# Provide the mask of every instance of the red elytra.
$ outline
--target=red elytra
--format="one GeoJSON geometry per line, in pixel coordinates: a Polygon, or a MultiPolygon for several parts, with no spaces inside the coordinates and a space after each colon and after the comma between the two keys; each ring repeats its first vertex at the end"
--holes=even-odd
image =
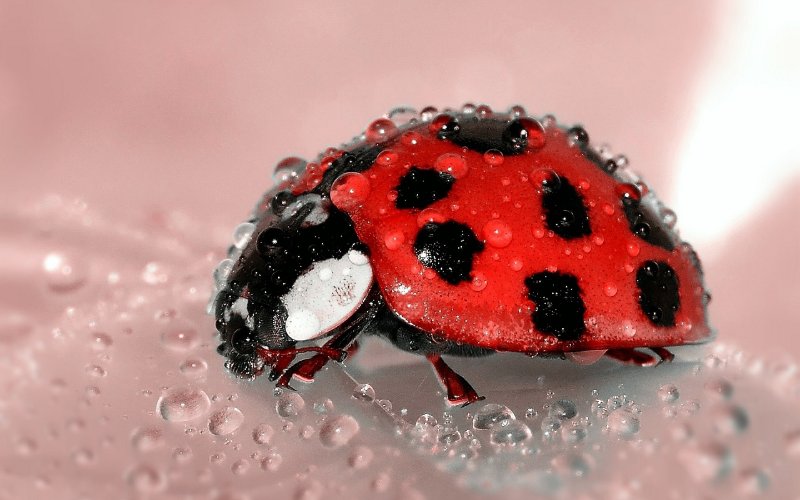
{"type": "Polygon", "coordinates": [[[447,340],[502,351],[533,353],[682,345],[706,340],[711,332],[706,321],[704,287],[690,247],[678,244],[673,251],[641,241],[631,230],[623,209],[623,196],[638,196],[634,186],[625,185],[592,162],[571,142],[567,132],[554,126],[546,127],[544,140],[521,154],[506,156],[499,162],[496,154],[471,150],[437,137],[437,132],[449,119],[439,117],[383,144],[392,152],[361,173],[369,182],[368,195],[357,203],[337,203],[353,220],[358,237],[369,249],[377,283],[388,306],[407,323],[447,340]],[[531,315],[535,306],[528,296],[524,278],[544,270],[576,275],[585,307],[585,332],[579,340],[562,341],[536,328],[531,315]],[[452,286],[421,265],[412,247],[421,225],[427,221],[451,219],[467,225],[487,246],[474,257],[471,280],[452,286]],[[570,181],[583,197],[591,226],[591,236],[566,240],[547,230],[541,199],[542,185],[555,175],[570,181]],[[647,260],[667,262],[678,276],[680,303],[673,327],[658,326],[649,321],[640,305],[635,271],[647,260]],[[449,172],[456,180],[447,196],[422,209],[398,209],[393,201],[400,178],[413,167],[449,172]]]}

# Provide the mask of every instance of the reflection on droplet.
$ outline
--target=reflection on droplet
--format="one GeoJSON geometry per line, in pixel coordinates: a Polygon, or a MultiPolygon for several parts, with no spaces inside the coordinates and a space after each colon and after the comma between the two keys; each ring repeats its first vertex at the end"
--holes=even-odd
{"type": "Polygon", "coordinates": [[[319,437],[322,444],[327,447],[336,448],[346,444],[359,432],[359,424],[351,415],[341,415],[328,420],[321,426],[319,433],[319,437]]]}
{"type": "Polygon", "coordinates": [[[507,406],[496,404],[486,404],[477,411],[473,418],[473,429],[485,430],[490,429],[497,425],[501,424],[502,422],[515,419],[514,413],[507,406]]]}
{"type": "Polygon", "coordinates": [[[244,420],[244,415],[237,407],[225,407],[216,411],[209,416],[208,427],[209,431],[215,435],[225,435],[230,434],[238,430],[244,420]]]}
{"type": "Polygon", "coordinates": [[[206,393],[199,389],[192,387],[176,387],[168,390],[158,399],[156,406],[158,412],[165,420],[173,422],[184,422],[204,415],[210,409],[210,401],[206,393]]]}
{"type": "Polygon", "coordinates": [[[87,275],[86,269],[75,258],[60,252],[51,252],[44,257],[42,265],[48,287],[53,291],[63,293],[73,291],[81,287],[85,282],[87,275]]]}
{"type": "Polygon", "coordinates": [[[288,420],[296,420],[304,410],[305,406],[305,401],[300,395],[294,392],[290,392],[281,395],[276,402],[276,413],[281,417],[288,420]]]}

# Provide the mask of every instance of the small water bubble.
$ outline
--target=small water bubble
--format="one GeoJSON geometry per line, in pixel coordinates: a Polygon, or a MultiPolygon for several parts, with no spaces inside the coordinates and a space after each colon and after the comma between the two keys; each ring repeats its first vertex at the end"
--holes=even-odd
{"type": "Polygon", "coordinates": [[[250,222],[245,222],[240,224],[234,229],[233,236],[233,244],[236,248],[240,250],[244,248],[250,241],[255,230],[255,225],[250,222]]]}
{"type": "Polygon", "coordinates": [[[164,445],[164,438],[162,430],[154,427],[143,427],[135,430],[132,435],[131,442],[134,448],[135,449],[140,452],[147,452],[158,448],[164,445]]]}
{"type": "Polygon", "coordinates": [[[679,399],[679,392],[677,387],[673,384],[665,384],[660,386],[657,392],[660,400],[665,403],[673,403],[679,399]]]}
{"type": "Polygon", "coordinates": [[[186,463],[191,459],[192,455],[191,449],[187,447],[176,447],[172,452],[172,457],[176,462],[181,463],[186,463]]]}
{"type": "Polygon", "coordinates": [[[396,135],[398,130],[397,127],[393,121],[385,118],[380,118],[369,124],[365,132],[365,137],[368,142],[375,144],[384,142],[396,135]]]}
{"type": "Polygon", "coordinates": [[[235,432],[242,424],[244,420],[244,415],[238,408],[228,406],[216,411],[210,415],[208,422],[208,428],[211,433],[215,435],[226,435],[235,432]]]}
{"type": "Polygon", "coordinates": [[[582,425],[569,425],[571,426],[566,426],[561,429],[561,436],[565,443],[571,444],[575,444],[584,441],[588,435],[588,431],[586,427],[582,425]]]}
{"type": "Polygon", "coordinates": [[[709,482],[719,480],[729,475],[734,467],[735,463],[734,456],[729,448],[721,443],[714,442],[710,442],[684,449],[679,455],[679,459],[684,466],[691,477],[699,482],[709,482]]]}
{"type": "Polygon", "coordinates": [[[163,473],[151,466],[146,464],[142,464],[132,467],[126,474],[126,482],[137,491],[141,493],[147,494],[159,492],[165,489],[167,482],[166,478],[163,473]]]}
{"type": "Polygon", "coordinates": [[[530,420],[536,419],[538,417],[538,413],[536,409],[531,407],[531,408],[526,409],[524,416],[525,419],[530,420]]]}
{"type": "Polygon", "coordinates": [[[274,472],[279,469],[283,461],[283,459],[281,455],[275,452],[272,452],[263,459],[260,463],[261,468],[266,471],[274,472]]]}
{"type": "Polygon", "coordinates": [[[97,351],[104,351],[110,348],[113,344],[113,340],[111,336],[106,333],[102,332],[92,332],[89,337],[89,344],[92,350],[97,351]]]}
{"type": "Polygon", "coordinates": [[[245,459],[239,459],[234,462],[231,466],[231,470],[233,474],[238,475],[244,475],[249,471],[250,467],[250,462],[245,459]]]}
{"type": "Polygon", "coordinates": [[[310,425],[306,425],[301,428],[301,429],[298,434],[298,436],[302,439],[306,439],[306,440],[313,436],[314,432],[314,428],[310,425]]]}
{"type": "Polygon", "coordinates": [[[85,372],[89,375],[93,377],[97,377],[99,378],[107,376],[107,371],[102,367],[98,365],[94,364],[90,364],[85,367],[85,372]]]}
{"type": "Polygon", "coordinates": [[[252,433],[252,437],[254,441],[258,444],[268,444],[271,440],[274,434],[274,430],[271,425],[265,423],[261,423],[253,429],[252,433]]]}
{"type": "Polygon", "coordinates": [[[165,420],[173,422],[183,422],[194,419],[203,415],[210,409],[210,401],[206,393],[199,389],[192,387],[176,387],[167,390],[157,401],[156,408],[158,412],[165,420]]]}
{"type": "Polygon", "coordinates": [[[539,428],[545,433],[551,434],[557,431],[561,428],[561,419],[552,416],[548,416],[543,418],[539,428]]]}
{"type": "Polygon", "coordinates": [[[707,392],[719,399],[724,400],[729,400],[732,398],[734,391],[733,385],[728,381],[724,379],[714,379],[708,381],[704,386],[707,392]]]}
{"type": "Polygon", "coordinates": [[[559,400],[551,405],[548,412],[549,416],[555,417],[561,420],[568,420],[574,418],[577,414],[576,404],[569,400],[559,400]]]}
{"type": "Polygon", "coordinates": [[[501,424],[492,426],[491,428],[490,443],[497,445],[517,445],[531,438],[532,433],[529,427],[524,423],[515,419],[503,420],[501,424]]]}
{"type": "Polygon", "coordinates": [[[725,404],[715,408],[713,411],[714,425],[715,429],[722,434],[727,435],[741,434],[746,431],[749,426],[749,417],[747,413],[741,406],[725,404]]]}
{"type": "Polygon", "coordinates": [[[618,408],[610,413],[607,420],[607,429],[614,434],[623,439],[630,439],[638,433],[640,428],[640,423],[638,417],[626,408],[618,408]]]}
{"type": "Polygon", "coordinates": [[[280,185],[287,182],[293,184],[306,168],[307,162],[301,158],[295,157],[288,157],[281,160],[276,166],[273,173],[272,178],[276,185],[280,185]]]}
{"type": "Polygon", "coordinates": [[[351,468],[358,470],[368,467],[374,458],[374,453],[370,448],[363,446],[358,446],[353,449],[348,458],[348,463],[351,468]]]}
{"type": "Polygon", "coordinates": [[[485,162],[489,165],[493,167],[497,167],[503,164],[505,158],[502,152],[498,150],[494,149],[489,149],[484,153],[483,158],[485,162]]]}
{"type": "Polygon", "coordinates": [[[305,401],[300,395],[294,392],[289,392],[279,396],[275,406],[276,412],[280,417],[289,420],[296,420],[304,410],[305,406],[305,401]]]}
{"type": "Polygon", "coordinates": [[[199,345],[200,341],[197,331],[193,328],[185,326],[173,326],[162,332],[161,339],[163,345],[168,348],[175,351],[187,351],[195,348],[199,345]]]}
{"type": "Polygon", "coordinates": [[[182,362],[179,368],[182,374],[190,378],[197,379],[206,375],[208,366],[206,361],[201,358],[189,358],[182,362]]]}
{"type": "Polygon", "coordinates": [[[372,403],[375,399],[375,391],[373,387],[368,384],[358,384],[355,388],[352,394],[352,397],[357,400],[366,403],[372,403]]]}
{"type": "Polygon", "coordinates": [[[438,441],[442,444],[446,446],[450,446],[456,443],[461,440],[462,436],[460,432],[457,427],[453,427],[448,424],[440,428],[438,434],[438,441]]]}
{"type": "Polygon", "coordinates": [[[209,456],[209,462],[216,465],[222,464],[226,459],[227,457],[225,453],[223,452],[216,452],[218,453],[214,453],[209,456]]]}
{"type": "Polygon", "coordinates": [[[429,414],[423,414],[416,420],[415,426],[419,429],[426,429],[424,430],[430,429],[436,427],[437,423],[436,418],[429,414]]]}
{"type": "Polygon", "coordinates": [[[44,272],[47,285],[53,292],[64,293],[73,291],[83,286],[87,278],[87,272],[85,266],[74,257],[61,252],[51,252],[46,255],[42,262],[42,268],[44,272]]]}
{"type": "Polygon", "coordinates": [[[341,415],[328,420],[320,427],[319,436],[321,443],[325,446],[331,448],[338,448],[348,443],[359,431],[359,424],[351,415],[341,415]]]}

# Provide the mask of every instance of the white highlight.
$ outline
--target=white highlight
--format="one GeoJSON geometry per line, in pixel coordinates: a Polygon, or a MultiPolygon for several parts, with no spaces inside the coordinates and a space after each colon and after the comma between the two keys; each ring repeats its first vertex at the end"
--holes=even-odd
{"type": "Polygon", "coordinates": [[[700,246],[718,241],[742,222],[742,218],[758,210],[783,184],[800,174],[800,149],[796,148],[797,136],[796,116],[800,115],[800,60],[797,56],[797,48],[800,43],[800,3],[775,1],[753,2],[741,0],[725,5],[730,14],[710,60],[709,72],[701,86],[692,121],[688,122],[676,180],[674,208],[679,217],[678,225],[684,238],[700,246]]]}
{"type": "Polygon", "coordinates": [[[299,277],[292,288],[282,299],[287,311],[286,332],[289,337],[297,341],[313,340],[321,337],[344,322],[362,305],[372,285],[373,273],[367,256],[359,252],[352,251],[339,259],[330,259],[316,263],[305,273],[299,277]]]}

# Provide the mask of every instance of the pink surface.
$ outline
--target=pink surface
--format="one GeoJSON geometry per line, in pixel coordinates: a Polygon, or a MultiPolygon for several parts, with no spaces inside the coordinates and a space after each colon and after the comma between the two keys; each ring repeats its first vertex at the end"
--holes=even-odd
{"type": "MultiPolygon", "coordinates": [[[[473,484],[441,462],[421,460],[417,443],[397,442],[377,405],[362,407],[348,397],[353,381],[337,368],[302,393],[309,405],[331,397],[338,412],[355,416],[362,428],[350,447],[319,451],[320,414],[308,411],[285,432],[268,384],[243,385],[226,377],[213,350],[211,319],[203,315],[213,266],[222,255],[231,231],[269,184],[272,165],[287,155],[313,156],[324,147],[346,141],[377,116],[398,105],[455,107],[468,100],[502,109],[519,102],[532,114],[555,113],[563,123],[583,122],[595,143],[610,142],[669,204],[680,197],[682,150],[691,141],[719,146],[713,137],[694,137],[691,126],[730,80],[717,61],[738,58],[725,50],[740,23],[748,24],[743,3],[683,2],[643,6],[640,2],[562,4],[543,3],[412,2],[380,7],[358,3],[281,6],[259,2],[117,2],[0,0],[0,230],[5,236],[0,244],[0,436],[0,498],[101,498],[171,496],[213,498],[318,496],[326,489],[359,497],[433,498],[458,488],[461,495],[528,496],[527,483],[496,485],[473,471],[473,484]],[[242,409],[246,423],[229,437],[211,436],[206,414],[187,425],[164,421],[155,406],[163,389],[190,383],[211,395],[211,414],[232,405],[242,409]],[[264,421],[275,427],[274,449],[254,444],[250,431],[264,421]],[[195,357],[209,364],[199,375],[177,367],[195,357]],[[375,451],[371,464],[357,468],[360,445],[375,451]],[[270,460],[279,450],[284,463],[272,473],[270,460]],[[176,330],[193,332],[185,343],[176,330]],[[314,438],[298,437],[308,425],[314,438]]],[[[574,486],[587,497],[645,496],[640,485],[681,488],[687,471],[697,471],[709,446],[689,447],[689,458],[672,464],[682,447],[668,444],[662,453],[646,451],[684,424],[664,425],[656,392],[666,378],[682,387],[676,418],[694,419],[691,401],[700,402],[697,434],[729,444],[738,461],[726,481],[690,487],[713,496],[761,490],[760,471],[773,479],[766,493],[787,499],[799,489],[791,468],[800,452],[797,422],[797,305],[800,301],[799,157],[784,162],[726,164],[725,176],[753,175],[752,187],[782,171],[787,180],[765,194],[733,228],[697,244],[712,292],[711,318],[725,347],[716,352],[730,362],[721,367],[702,350],[684,352],[683,362],[651,376],[598,364],[587,371],[539,360],[453,363],[482,384],[491,401],[510,405],[520,419],[528,405],[551,405],[552,394],[576,400],[581,415],[590,415],[591,388],[607,399],[625,391],[645,408],[640,439],[615,441],[593,456],[593,482],[574,486]],[[725,405],[712,397],[721,376],[736,384],[735,402],[748,410],[752,424],[742,438],[712,428],[725,405]],[[619,465],[640,468],[641,485],[602,467],[619,465]],[[671,463],[660,475],[650,469],[671,463]]],[[[348,372],[407,409],[411,424],[424,412],[442,414],[441,398],[426,366],[375,346],[348,372]],[[413,382],[398,385],[398,365],[413,382]]],[[[755,85],[765,100],[774,89],[797,88],[796,33],[783,25],[778,51],[752,44],[765,72],[755,85]]],[[[724,193],[712,184],[706,203],[737,203],[739,193],[724,193]]],[[[752,144],[733,134],[724,147],[772,150],[772,142],[752,144]]],[[[705,218],[702,201],[693,212],[679,212],[679,222],[705,218]]],[[[564,469],[556,456],[542,468],[564,469]]],[[[548,494],[537,475],[533,491],[548,494]]],[[[530,423],[539,440],[540,415],[530,423]]],[[[699,175],[717,165],[693,165],[699,175]]],[[[470,409],[454,413],[460,425],[470,409]]],[[[783,131],[792,118],[773,125],[783,131]]],[[[781,11],[774,19],[795,19],[781,11]]],[[[781,106],[799,109],[789,98],[781,106]]]]}

